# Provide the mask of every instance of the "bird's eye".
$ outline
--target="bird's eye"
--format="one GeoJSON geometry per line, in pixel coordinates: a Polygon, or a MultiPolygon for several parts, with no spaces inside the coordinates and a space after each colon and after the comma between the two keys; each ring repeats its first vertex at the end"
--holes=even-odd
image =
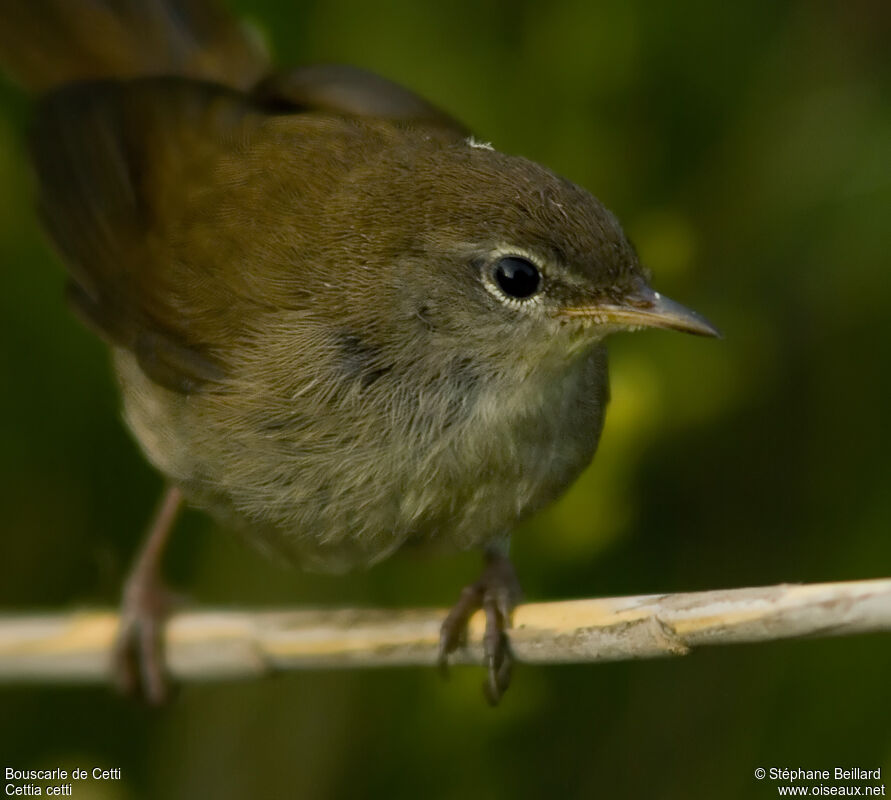
{"type": "Polygon", "coordinates": [[[541,283],[541,275],[539,269],[528,259],[518,256],[503,256],[495,262],[493,272],[494,279],[498,287],[509,297],[515,299],[526,299],[532,296],[539,290],[541,283]]]}

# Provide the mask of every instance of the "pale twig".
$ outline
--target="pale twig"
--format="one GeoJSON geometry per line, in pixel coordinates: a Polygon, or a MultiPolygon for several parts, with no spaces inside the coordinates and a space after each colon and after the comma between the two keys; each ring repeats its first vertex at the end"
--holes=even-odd
{"type": "MultiPolygon", "coordinates": [[[[632,659],[682,655],[699,646],[853,634],[891,630],[891,578],[840,583],[777,586],[703,592],[525,604],[516,609],[509,637],[518,661],[543,664],[632,659]]],[[[194,611],[173,616],[166,631],[168,669],[180,681],[259,676],[277,671],[305,668],[352,668],[435,664],[443,610],[376,610],[194,611]]],[[[37,683],[98,682],[109,680],[110,653],[119,617],[115,612],[82,610],[62,613],[0,615],[0,681],[37,683]]],[[[467,648],[461,648],[452,659],[457,663],[481,663],[483,620],[479,613],[471,621],[467,648]]]]}

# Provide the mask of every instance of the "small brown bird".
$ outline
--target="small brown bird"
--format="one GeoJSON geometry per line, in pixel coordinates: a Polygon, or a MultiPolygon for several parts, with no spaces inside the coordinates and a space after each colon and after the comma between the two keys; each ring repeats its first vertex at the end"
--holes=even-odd
{"type": "Polygon", "coordinates": [[[11,74],[32,90],[45,91],[29,138],[44,226],[69,269],[71,305],[111,346],[128,425],[146,455],[171,485],[126,588],[117,662],[122,683],[158,701],[165,695],[159,633],[164,614],[158,566],[181,499],[211,512],[265,549],[306,569],[340,570],[371,565],[411,542],[484,548],[487,567],[442,624],[441,660],[457,647],[467,620],[478,607],[486,611],[487,694],[495,703],[508,685],[511,661],[505,630],[520,592],[506,552],[511,529],[558,497],[592,459],[608,402],[604,337],[617,331],[651,326],[715,336],[706,320],[653,291],[617,220],[589,193],[527,159],[505,155],[473,139],[463,125],[400,85],[355,68],[315,65],[274,74],[253,38],[210,0],[124,0],[99,4],[65,0],[7,0],[0,14],[0,57],[11,74]]]}

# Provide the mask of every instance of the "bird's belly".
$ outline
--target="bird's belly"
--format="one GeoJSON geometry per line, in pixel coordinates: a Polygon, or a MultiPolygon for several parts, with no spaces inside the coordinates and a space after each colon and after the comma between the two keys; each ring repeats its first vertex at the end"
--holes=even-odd
{"type": "Polygon", "coordinates": [[[481,397],[473,413],[441,437],[412,443],[399,433],[377,426],[377,432],[338,439],[336,429],[324,434],[317,424],[303,431],[272,430],[260,436],[255,425],[232,414],[222,430],[209,421],[220,416],[205,407],[211,400],[168,393],[147,381],[130,355],[122,351],[116,354],[127,422],[150,460],[184,491],[191,503],[212,513],[266,551],[308,570],[339,571],[380,561],[408,541],[467,548],[508,533],[520,521],[556,498],[591,460],[598,441],[606,399],[605,360],[599,355],[567,380],[543,386],[537,396],[506,403],[501,392],[490,398],[505,408],[485,408],[481,397]]]}

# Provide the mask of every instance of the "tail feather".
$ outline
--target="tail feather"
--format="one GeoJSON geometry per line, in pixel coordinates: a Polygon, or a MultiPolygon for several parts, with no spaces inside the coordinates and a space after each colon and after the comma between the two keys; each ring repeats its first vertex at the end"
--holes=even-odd
{"type": "Polygon", "coordinates": [[[256,33],[241,24],[214,0],[1,0],[0,5],[0,66],[27,89],[41,92],[72,81],[102,78],[128,78],[173,75],[217,82],[236,89],[248,89],[268,71],[269,59],[256,33]]]}

